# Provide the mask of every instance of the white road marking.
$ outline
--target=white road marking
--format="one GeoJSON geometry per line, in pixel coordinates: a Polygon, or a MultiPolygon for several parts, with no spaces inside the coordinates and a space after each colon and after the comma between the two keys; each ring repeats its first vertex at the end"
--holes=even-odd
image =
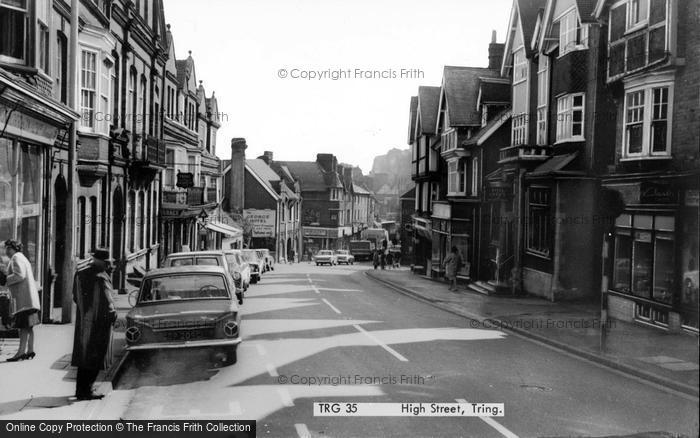
{"type": "Polygon", "coordinates": [[[258,352],[259,355],[263,356],[267,354],[266,351],[265,347],[261,344],[256,344],[256,348],[258,352]]]}
{"type": "Polygon", "coordinates": [[[405,362],[410,361],[405,357],[389,346],[380,340],[357,324],[353,324],[353,327],[375,342],[375,343],[383,348],[394,356],[399,360],[405,362]]]}
{"type": "Polygon", "coordinates": [[[342,314],[342,312],[334,306],[326,299],[322,299],[322,301],[330,307],[334,312],[338,314],[342,314]]]}
{"type": "Polygon", "coordinates": [[[294,403],[287,389],[282,387],[283,388],[277,388],[277,391],[280,398],[284,406],[289,407],[293,407],[294,403]]]}
{"type": "Polygon", "coordinates": [[[343,292],[363,292],[362,290],[354,289],[339,289],[322,287],[321,289],[325,290],[324,291],[343,292]]]}
{"type": "Polygon", "coordinates": [[[267,362],[266,366],[268,374],[272,377],[278,377],[279,375],[276,369],[272,364],[268,363],[267,362]]]}
{"type": "Polygon", "coordinates": [[[237,401],[233,401],[229,403],[229,410],[231,414],[235,416],[239,416],[243,415],[243,412],[240,403],[237,401]]]}
{"type": "MultiPolygon", "coordinates": [[[[520,438],[516,434],[512,432],[493,419],[492,417],[478,417],[482,420],[505,437],[510,438],[520,438]]],[[[468,404],[469,402],[464,399],[455,399],[459,403],[468,404]]]]}
{"type": "Polygon", "coordinates": [[[298,423],[294,425],[294,426],[299,437],[300,438],[311,438],[311,434],[308,428],[305,424],[301,423],[298,423]]]}
{"type": "Polygon", "coordinates": [[[157,405],[152,407],[149,413],[149,418],[152,419],[158,419],[162,417],[163,407],[162,405],[157,405]]]}
{"type": "Polygon", "coordinates": [[[312,288],[316,294],[320,294],[320,290],[314,285],[313,284],[312,288]]]}

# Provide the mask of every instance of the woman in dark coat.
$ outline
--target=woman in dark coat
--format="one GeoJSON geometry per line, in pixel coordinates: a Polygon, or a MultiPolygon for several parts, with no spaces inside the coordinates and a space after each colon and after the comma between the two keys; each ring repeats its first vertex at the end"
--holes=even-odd
{"type": "Polygon", "coordinates": [[[98,248],[94,254],[89,267],[77,273],[74,280],[73,297],[77,306],[72,365],[78,368],[76,391],[76,397],[80,400],[98,399],[103,397],[93,393],[92,386],[96,379],[99,372],[104,366],[104,360],[110,346],[112,325],[116,320],[116,312],[112,297],[112,286],[110,277],[107,272],[109,252],[98,248]]]}

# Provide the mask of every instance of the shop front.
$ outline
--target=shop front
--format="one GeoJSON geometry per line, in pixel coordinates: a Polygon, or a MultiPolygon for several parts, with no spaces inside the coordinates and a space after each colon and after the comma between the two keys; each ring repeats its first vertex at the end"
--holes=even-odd
{"type": "Polygon", "coordinates": [[[334,250],[343,249],[346,244],[346,241],[352,233],[352,227],[346,227],[330,228],[303,226],[304,255],[305,259],[311,260],[312,256],[321,250],[334,250]]]}
{"type": "Polygon", "coordinates": [[[616,219],[612,239],[609,272],[611,273],[607,295],[610,316],[618,319],[638,322],[674,331],[685,330],[698,333],[698,262],[700,258],[698,250],[698,174],[682,177],[645,179],[640,181],[605,181],[605,186],[619,192],[625,204],[624,212],[616,219]]]}

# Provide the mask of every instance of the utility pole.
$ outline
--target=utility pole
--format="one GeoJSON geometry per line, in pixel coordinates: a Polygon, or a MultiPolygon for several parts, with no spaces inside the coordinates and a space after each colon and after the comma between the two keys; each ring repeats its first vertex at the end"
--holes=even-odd
{"type": "MultiPolygon", "coordinates": [[[[65,258],[64,269],[61,274],[63,287],[62,308],[62,323],[71,323],[73,301],[72,292],[75,267],[74,249],[75,243],[75,229],[76,183],[77,137],[77,120],[71,124],[69,137],[67,195],[68,208],[66,208],[65,229],[60,231],[65,233],[64,260],[65,258]]],[[[80,0],[71,0],[71,19],[70,26],[68,80],[68,104],[74,111],[79,112],[78,97],[78,56],[79,46],[78,42],[79,28],[79,8],[80,0]]]]}

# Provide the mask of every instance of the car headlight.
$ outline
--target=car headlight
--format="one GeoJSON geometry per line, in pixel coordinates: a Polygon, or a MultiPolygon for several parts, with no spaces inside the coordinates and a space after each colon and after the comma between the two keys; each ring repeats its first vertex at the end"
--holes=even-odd
{"type": "Polygon", "coordinates": [[[234,271],[233,274],[233,278],[236,280],[240,280],[241,278],[241,274],[238,272],[234,271]]]}
{"type": "Polygon", "coordinates": [[[226,337],[233,338],[237,337],[239,332],[239,328],[238,325],[235,320],[226,320],[223,327],[224,334],[226,337]]]}
{"type": "Polygon", "coordinates": [[[136,326],[131,326],[126,330],[125,337],[128,343],[134,343],[138,341],[140,339],[141,335],[141,330],[136,326]]]}

